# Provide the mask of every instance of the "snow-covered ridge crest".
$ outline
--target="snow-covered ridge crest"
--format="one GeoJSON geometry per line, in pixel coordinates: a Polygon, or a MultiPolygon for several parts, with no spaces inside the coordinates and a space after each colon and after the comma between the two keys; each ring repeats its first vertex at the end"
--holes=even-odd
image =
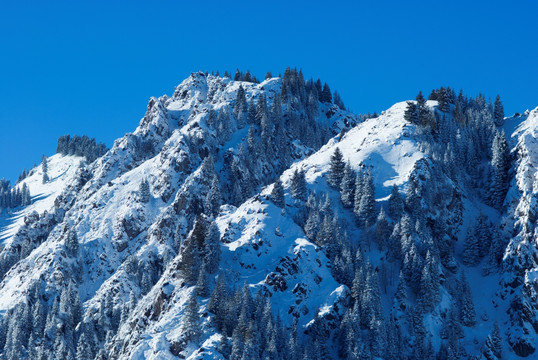
{"type": "MultiPolygon", "coordinates": [[[[356,170],[361,166],[366,166],[370,168],[373,176],[376,188],[376,198],[385,199],[389,194],[392,186],[396,185],[403,188],[417,161],[425,156],[419,149],[415,136],[416,126],[405,121],[403,116],[407,106],[407,102],[399,102],[383,112],[379,117],[369,119],[359,124],[346,133],[343,137],[337,136],[332,139],[316,153],[295,165],[283,174],[283,182],[288,185],[296,168],[305,170],[308,182],[317,183],[322,180],[323,175],[329,170],[330,158],[338,146],[345,160],[356,170]]],[[[432,107],[435,102],[429,103],[432,107]]]]}
{"type": "Polygon", "coordinates": [[[24,222],[24,218],[34,212],[41,214],[46,211],[50,212],[53,211],[55,200],[62,193],[64,189],[74,181],[80,168],[81,162],[85,162],[83,158],[75,156],[56,154],[48,158],[48,173],[50,180],[44,183],[42,165],[40,165],[30,171],[30,175],[17,184],[15,187],[21,189],[24,185],[28,186],[32,199],[32,204],[19,211],[12,214],[0,214],[0,244],[2,241],[4,246],[9,245],[13,237],[24,222]]]}

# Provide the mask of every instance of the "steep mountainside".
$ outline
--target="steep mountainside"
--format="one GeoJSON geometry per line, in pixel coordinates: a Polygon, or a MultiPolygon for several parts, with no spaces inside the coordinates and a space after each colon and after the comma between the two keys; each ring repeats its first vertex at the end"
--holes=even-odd
{"type": "Polygon", "coordinates": [[[538,109],[503,121],[483,97],[467,98],[439,90],[431,99],[397,103],[378,117],[367,119],[349,113],[320,82],[304,81],[300,72],[287,69],[284,76],[255,83],[195,72],[178,86],[171,97],[152,98],[137,129],[116,141],[111,149],[88,165],[77,157],[56,155],[48,160],[50,181],[43,183],[39,166],[24,180],[33,196],[32,204],[3,219],[0,265],[1,357],[8,359],[178,359],[346,359],[515,358],[535,355],[535,343],[538,338],[536,215],[534,192],[538,109]]]}

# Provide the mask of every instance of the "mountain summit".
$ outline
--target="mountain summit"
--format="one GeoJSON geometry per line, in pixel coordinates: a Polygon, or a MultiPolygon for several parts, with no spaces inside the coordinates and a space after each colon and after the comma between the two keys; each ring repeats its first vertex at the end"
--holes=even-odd
{"type": "Polygon", "coordinates": [[[388,359],[519,358],[536,356],[538,333],[538,252],[534,231],[536,219],[535,170],[538,166],[538,109],[505,119],[499,97],[493,105],[483,97],[456,96],[449,87],[433,90],[427,101],[420,93],[416,100],[400,102],[373,118],[349,113],[339,95],[319,80],[304,80],[302,72],[288,68],[282,77],[267,76],[263,83],[240,71],[233,77],[196,72],[181,83],[170,97],[151,98],[137,129],[114,142],[111,150],[77,137],[80,151],[68,151],[71,137],[61,137],[57,153],[29,172],[13,187],[0,186],[5,193],[32,195],[2,208],[0,236],[3,245],[0,255],[0,355],[6,359],[388,359]]]}

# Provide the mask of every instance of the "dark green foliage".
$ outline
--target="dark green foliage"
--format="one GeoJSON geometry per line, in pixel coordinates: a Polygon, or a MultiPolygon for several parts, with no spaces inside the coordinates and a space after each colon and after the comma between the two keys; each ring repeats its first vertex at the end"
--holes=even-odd
{"type": "Polygon", "coordinates": [[[418,108],[415,102],[411,101],[409,101],[408,103],[407,101],[407,106],[406,110],[404,114],[404,119],[409,122],[413,124],[419,124],[419,117],[418,108]]]}
{"type": "Polygon", "coordinates": [[[388,215],[395,221],[399,219],[403,213],[404,203],[403,199],[396,185],[395,184],[392,188],[390,196],[388,202],[388,215]]]}
{"type": "Polygon", "coordinates": [[[71,137],[70,135],[64,135],[59,137],[56,152],[65,155],[72,155],[85,157],[88,162],[92,162],[106,153],[108,149],[104,143],[97,143],[95,139],[87,137],[86,135],[80,136],[75,135],[71,137]]]}
{"type": "Polygon", "coordinates": [[[74,257],[78,256],[79,248],[80,247],[79,243],[78,238],[75,231],[74,230],[70,230],[67,235],[66,239],[65,240],[65,245],[67,252],[70,257],[74,257]]]}
{"type": "Polygon", "coordinates": [[[49,182],[48,169],[48,161],[44,154],[42,157],[41,165],[42,169],[42,183],[44,184],[48,182],[49,182]]]}
{"type": "Polygon", "coordinates": [[[202,334],[201,324],[199,312],[199,305],[196,296],[196,291],[193,291],[186,305],[185,313],[182,318],[181,327],[181,333],[182,339],[180,339],[186,343],[191,342],[198,342],[202,334]]]}
{"type": "Polygon", "coordinates": [[[326,83],[325,83],[322,90],[321,94],[320,101],[326,103],[331,103],[332,101],[332,96],[330,88],[328,84],[326,83]]]}
{"type": "Polygon", "coordinates": [[[337,146],[330,159],[330,167],[329,171],[327,175],[327,183],[332,186],[338,189],[340,188],[341,182],[344,175],[345,165],[343,160],[343,156],[339,148],[337,146]]]}
{"type": "Polygon", "coordinates": [[[296,169],[293,175],[291,183],[291,195],[295,198],[301,200],[306,200],[307,192],[305,174],[303,170],[298,170],[296,169]]]}
{"type": "Polygon", "coordinates": [[[281,208],[284,208],[285,204],[284,193],[284,191],[282,183],[279,178],[274,184],[273,187],[271,194],[271,198],[275,205],[281,208]]]}
{"type": "Polygon", "coordinates": [[[375,197],[375,189],[372,176],[370,170],[366,170],[362,175],[357,177],[355,197],[354,207],[354,211],[357,217],[357,223],[361,226],[372,226],[375,222],[377,215],[375,197]]]}
{"type": "Polygon", "coordinates": [[[145,179],[141,181],[139,188],[138,195],[141,203],[148,203],[150,200],[151,196],[150,191],[150,187],[149,183],[147,179],[145,179]]]}
{"type": "Polygon", "coordinates": [[[497,320],[494,324],[493,330],[486,339],[482,352],[484,356],[487,360],[498,360],[502,359],[502,336],[497,320]]]}
{"type": "Polygon", "coordinates": [[[502,126],[504,122],[504,109],[499,95],[497,95],[494,104],[493,119],[496,126],[502,126]]]}
{"type": "Polygon", "coordinates": [[[504,132],[496,132],[492,147],[492,156],[491,163],[492,171],[490,195],[491,203],[495,208],[500,209],[502,208],[508,186],[509,178],[509,171],[511,166],[510,151],[504,132]]]}
{"type": "Polygon", "coordinates": [[[341,182],[340,188],[341,196],[341,200],[344,207],[348,208],[352,208],[354,204],[355,194],[355,181],[356,175],[354,171],[348,163],[344,170],[344,175],[341,182]]]}

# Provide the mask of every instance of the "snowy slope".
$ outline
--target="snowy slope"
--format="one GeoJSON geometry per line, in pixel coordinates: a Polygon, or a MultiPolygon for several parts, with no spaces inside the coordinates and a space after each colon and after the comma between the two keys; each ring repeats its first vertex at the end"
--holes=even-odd
{"type": "MultiPolygon", "coordinates": [[[[282,78],[270,78],[259,84],[238,81],[197,72],[177,86],[173,95],[150,99],[147,110],[135,131],[119,138],[105,155],[83,169],[80,158],[56,155],[49,159],[50,183],[42,184],[40,166],[25,181],[33,197],[33,204],[9,218],[4,218],[0,236],[5,246],[1,253],[3,278],[0,284],[0,313],[19,314],[22,304],[46,304],[50,313],[43,342],[56,349],[68,337],[89,330],[93,347],[115,359],[224,359],[220,345],[232,342],[216,329],[207,296],[198,296],[202,332],[199,341],[177,350],[194,284],[187,282],[181,269],[185,241],[192,235],[194,224],[201,218],[218,226],[221,256],[217,271],[207,278],[211,290],[222,277],[234,288],[245,286],[253,295],[262,294],[270,301],[272,313],[288,331],[296,325],[301,336],[320,327],[333,342],[352,296],[352,288],[338,282],[328,250],[315,239],[309,239],[297,218],[304,204],[291,196],[291,178],[297,168],[305,171],[308,191],[328,197],[332,211],[345,227],[353,251],[364,258],[364,268],[386,282],[379,303],[384,321],[409,332],[401,341],[408,346],[416,344],[420,328],[402,320],[404,310],[393,311],[398,275],[407,259],[389,259],[386,245],[369,240],[378,235],[358,226],[353,210],[342,207],[339,191],[327,185],[331,157],[338,148],[354,171],[366,166],[373,175],[377,207],[385,209],[393,185],[405,194],[411,186],[427,187],[438,196],[433,200],[424,198],[415,203],[424,216],[401,223],[393,235],[414,251],[420,271],[427,251],[445,251],[434,247],[432,234],[420,234],[418,229],[434,229],[439,217],[443,217],[442,235],[434,241],[457,249],[439,268],[440,300],[425,316],[422,324],[435,352],[447,343],[441,334],[451,307],[458,302],[458,277],[465,272],[472,291],[477,320],[474,326],[464,326],[459,342],[463,356],[479,353],[495,321],[508,329],[502,349],[508,359],[531,349],[537,317],[538,264],[534,227],[537,217],[538,109],[515,118],[507,118],[503,128],[511,138],[517,162],[502,221],[506,229],[515,228],[505,256],[505,273],[482,274],[482,266],[463,266],[462,253],[467,229],[480,212],[496,224],[503,215],[483,202],[467,184],[466,173],[457,185],[432,158],[423,143],[434,138],[403,119],[408,102],[399,102],[376,117],[359,123],[358,117],[329,103],[318,103],[315,121],[330,128],[333,136],[324,146],[310,147],[296,139],[288,139],[292,147],[291,160],[284,169],[247,153],[256,161],[248,167],[238,161],[250,144],[255,122],[242,126],[232,113],[240,86],[244,89],[248,103],[266,97],[269,109],[282,90],[282,78]],[[236,207],[226,203],[210,216],[205,208],[214,175],[219,180],[224,199],[232,199],[230,179],[248,173],[256,165],[259,172],[247,179],[255,185],[236,207]],[[66,292],[74,286],[82,302],[77,330],[70,329],[66,292]],[[281,210],[271,199],[272,183],[279,175],[285,189],[285,207],[281,210]],[[209,123],[209,113],[219,110],[225,120],[217,126],[209,123]],[[141,199],[141,182],[149,182],[149,202],[141,199]],[[24,219],[35,211],[39,214],[25,224],[24,219]],[[72,248],[73,237],[78,247],[72,248]]],[[[281,104],[287,120],[305,117],[297,103],[281,104]]],[[[403,302],[408,309],[418,305],[415,293],[403,302]]],[[[371,323],[356,331],[369,337],[371,323]]],[[[438,112],[438,101],[427,101],[428,108],[438,112]]],[[[386,225],[391,231],[397,220],[390,218],[386,225]]],[[[336,358],[339,349],[332,349],[327,357],[336,358]]]]}
{"type": "Polygon", "coordinates": [[[510,315],[510,326],[509,341],[511,346],[520,354],[526,356],[534,354],[537,348],[536,341],[538,334],[538,306],[536,302],[537,297],[538,281],[536,274],[538,270],[538,247],[536,241],[537,235],[535,227],[538,211],[538,173],[536,169],[538,162],[538,107],[513,120],[517,125],[511,135],[513,147],[512,151],[517,157],[515,175],[507,195],[505,204],[508,210],[504,220],[505,227],[512,229],[512,236],[506,249],[504,257],[504,272],[502,280],[503,288],[502,294],[505,299],[510,302],[510,307],[507,311],[510,315]],[[526,311],[519,311],[522,307],[526,311]]]}
{"type": "MultiPolygon", "coordinates": [[[[196,213],[192,209],[198,196],[204,196],[208,185],[200,169],[202,155],[192,152],[193,143],[198,142],[217,154],[223,154],[228,147],[237,153],[240,143],[245,141],[246,132],[237,131],[244,135],[220,145],[206,125],[205,120],[210,109],[230,111],[236,98],[239,85],[243,86],[248,101],[256,99],[263,93],[270,108],[275,94],[280,93],[281,78],[269,79],[260,84],[241,82],[195,72],[177,87],[173,96],[150,99],[146,114],[135,131],[116,141],[110,150],[85,170],[89,177],[83,181],[72,181],[80,159],[56,155],[50,159],[49,174],[52,179],[49,184],[39,185],[41,177],[39,169],[26,180],[33,195],[39,195],[39,199],[16,218],[19,223],[27,212],[49,210],[60,223],[41,233],[44,237],[28,255],[24,256],[10,268],[0,285],[0,311],[11,310],[36,282],[41,282],[49,299],[75,279],[78,284],[78,292],[84,305],[85,318],[91,323],[108,296],[113,293],[114,308],[120,312],[131,291],[141,298],[138,307],[151,306],[165,284],[181,282],[165,276],[174,269],[170,267],[161,269],[162,274],[151,291],[143,297],[137,280],[128,274],[126,263],[134,259],[143,269],[166,258],[176,256],[173,246],[175,229],[183,224],[188,232],[196,213]],[[140,183],[146,178],[150,182],[150,203],[138,202],[140,183]],[[67,240],[72,235],[76,236],[80,247],[77,259],[68,255],[67,240]],[[54,201],[62,191],[69,195],[57,201],[53,210],[54,201]]],[[[240,253],[245,262],[249,262],[251,240],[248,235],[231,243],[224,249],[223,268],[228,268],[240,281],[243,277],[255,286],[278,269],[275,259],[286,258],[298,263],[305,275],[289,281],[288,293],[301,281],[307,282],[310,292],[321,291],[328,296],[327,304],[331,305],[346,292],[331,277],[323,254],[304,238],[304,234],[290,219],[283,216],[272,205],[270,211],[276,222],[263,219],[269,232],[268,244],[275,243],[265,257],[264,266],[257,271],[242,268],[236,258],[240,253]],[[274,235],[277,224],[285,225],[294,231],[284,238],[274,235]]],[[[354,124],[357,117],[330,104],[319,104],[320,114],[318,121],[332,128],[335,133],[354,124]]],[[[184,302],[185,289],[169,293],[176,304],[169,312],[177,317],[166,318],[165,324],[156,323],[142,333],[132,332],[133,336],[142,336],[163,326],[176,331],[184,302]]],[[[218,224],[231,223],[253,211],[248,202],[234,215],[224,215],[218,224]]],[[[126,357],[135,357],[154,341],[149,339],[135,349],[129,347],[126,357]]],[[[261,219],[251,218],[243,231],[247,234],[258,231],[261,219]]],[[[302,306],[312,315],[318,303],[307,298],[302,306]]],[[[7,240],[20,230],[14,223],[2,233],[7,240]]],[[[283,294],[282,314],[286,314],[293,301],[283,294]]],[[[144,313],[136,312],[130,316],[141,319],[144,313]]],[[[217,164],[221,169],[223,160],[216,157],[217,164]]],[[[36,220],[40,224],[48,219],[43,217],[36,220]]],[[[31,241],[25,232],[20,238],[31,241]]],[[[307,152],[312,150],[296,144],[307,152]]]]}
{"type": "MultiPolygon", "coordinates": [[[[418,148],[414,133],[417,127],[405,121],[403,117],[407,102],[401,102],[394,105],[376,118],[369,119],[353,128],[340,139],[338,136],[329,141],[323,148],[303,161],[296,164],[288,171],[284,173],[283,182],[288,184],[296,168],[301,168],[306,171],[306,178],[309,183],[318,183],[323,175],[328,173],[330,158],[338,146],[345,160],[356,170],[362,165],[370,167],[373,175],[376,188],[376,198],[383,199],[388,196],[393,185],[397,185],[403,189],[416,162],[424,156],[418,148]]],[[[326,187],[326,183],[321,185],[326,187]]]]}
{"type": "Polygon", "coordinates": [[[74,156],[65,156],[60,154],[56,154],[48,158],[48,173],[50,180],[46,183],[42,182],[43,173],[42,170],[42,165],[40,165],[30,171],[30,175],[14,187],[21,189],[24,183],[28,186],[32,199],[32,204],[22,209],[11,214],[4,214],[0,215],[0,241],[7,245],[23,223],[25,217],[35,211],[40,214],[53,208],[55,200],[62,192],[74,179],[80,166],[80,162],[84,160],[83,158],[74,156]]]}

